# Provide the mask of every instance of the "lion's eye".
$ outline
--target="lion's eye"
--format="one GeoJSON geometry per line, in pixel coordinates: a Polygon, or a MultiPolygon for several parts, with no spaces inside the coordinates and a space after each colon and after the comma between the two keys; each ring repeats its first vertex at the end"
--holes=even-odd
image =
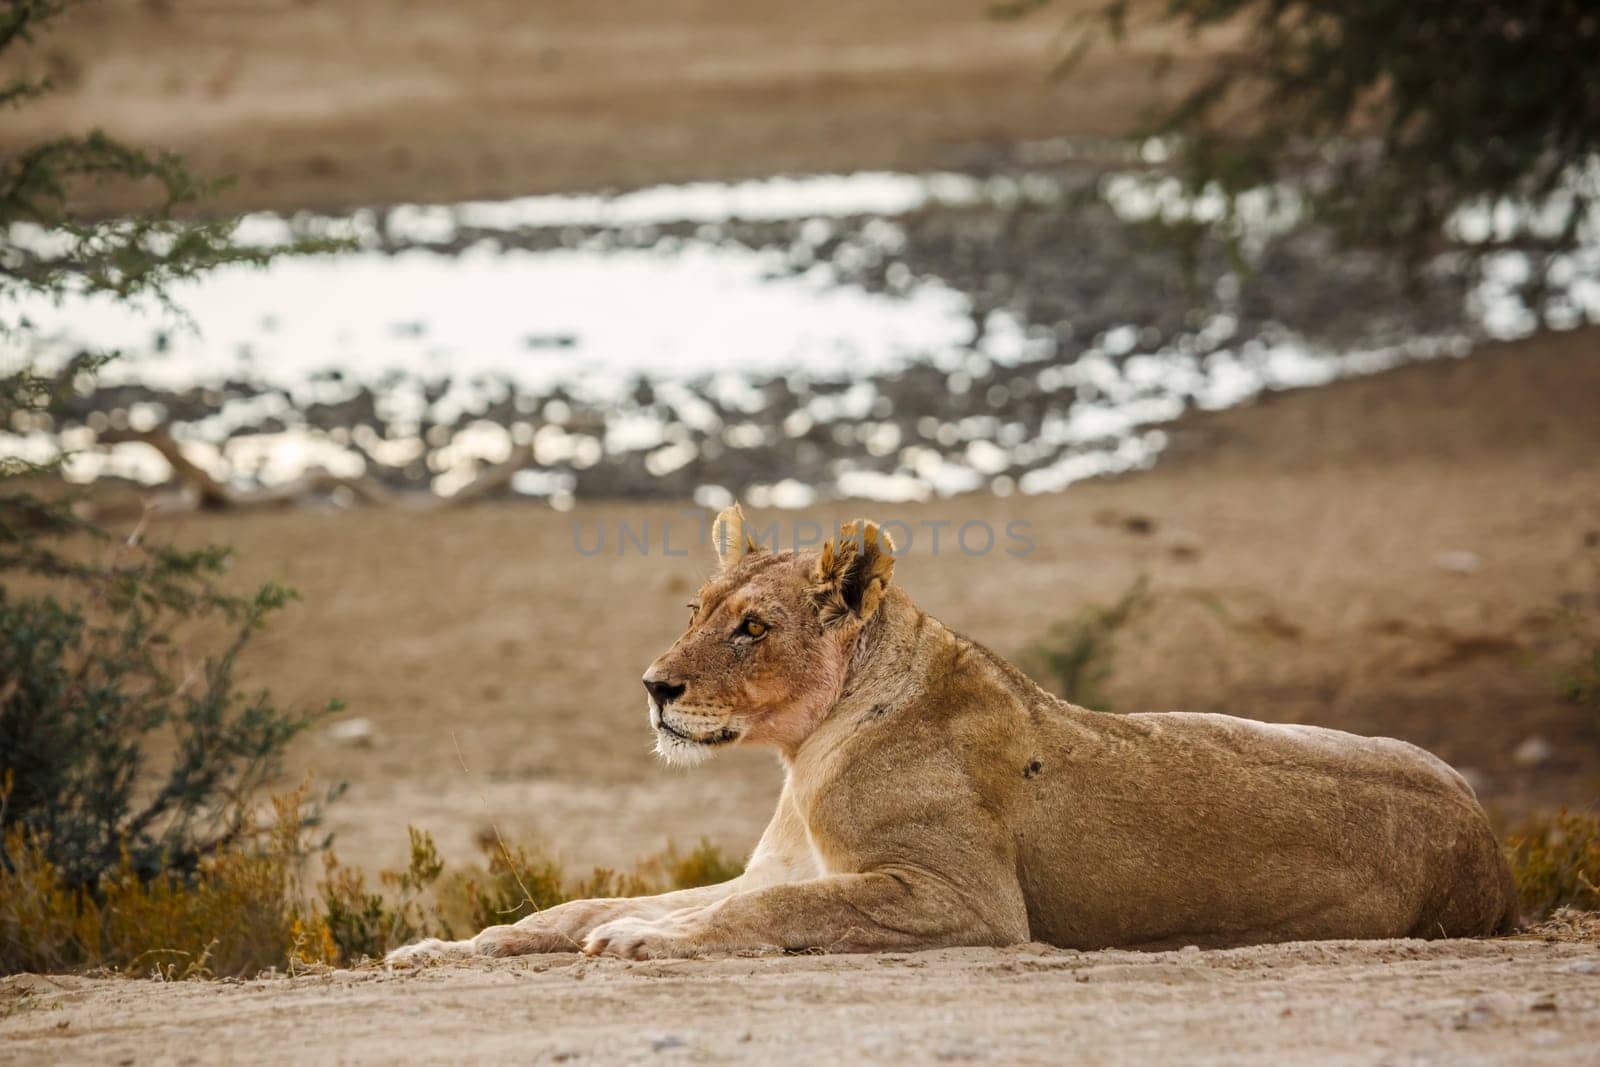
{"type": "Polygon", "coordinates": [[[741,624],[737,632],[742,635],[755,639],[761,638],[768,630],[768,625],[756,618],[746,618],[741,624]]]}

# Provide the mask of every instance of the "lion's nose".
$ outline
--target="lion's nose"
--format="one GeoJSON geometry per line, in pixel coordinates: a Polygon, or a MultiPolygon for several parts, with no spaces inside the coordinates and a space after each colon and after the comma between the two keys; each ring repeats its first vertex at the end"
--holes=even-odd
{"type": "Polygon", "coordinates": [[[686,684],[676,684],[665,681],[653,679],[647,676],[643,681],[644,687],[660,706],[664,706],[681,696],[686,690],[686,684]]]}

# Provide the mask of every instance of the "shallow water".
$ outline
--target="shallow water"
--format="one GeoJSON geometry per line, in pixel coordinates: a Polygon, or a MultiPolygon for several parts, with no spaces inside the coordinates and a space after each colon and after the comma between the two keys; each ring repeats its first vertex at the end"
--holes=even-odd
{"type": "MultiPolygon", "coordinates": [[[[1474,293],[1435,282],[1418,298],[1359,256],[1333,256],[1319,235],[1297,232],[1294,205],[1263,196],[1238,236],[1252,269],[1241,271],[1215,247],[1190,275],[1138,222],[1207,212],[1155,176],[1064,167],[998,176],[865,174],[657,188],[615,197],[553,197],[355,212],[346,218],[247,216],[240,237],[268,243],[302,231],[350,236],[357,249],[330,257],[280,259],[265,269],[225,268],[175,291],[187,325],[156,310],[82,300],[24,305],[55,358],[86,345],[128,352],[62,424],[18,424],[3,446],[43,455],[59,443],[86,449],[106,427],[170,425],[193,460],[239,485],[274,485],[314,466],[448,494],[525,442],[534,457],[512,488],[565,507],[575,495],[669,495],[716,503],[736,494],[759,506],[801,506],[823,495],[905,500],[986,488],[1000,493],[1053,491],[1082,478],[1151,464],[1166,441],[1158,426],[1188,408],[1236,405],[1267,389],[1308,385],[1465,349],[1472,337],[1518,335],[1534,325],[1512,291],[1518,264],[1509,259],[1474,293]]],[[[76,456],[74,477],[115,473],[155,483],[170,472],[148,446],[129,444],[76,456]]],[[[1576,321],[1600,319],[1600,256],[1575,257],[1566,291],[1576,321]]],[[[13,240],[43,243],[49,235],[14,231],[13,240]]]]}

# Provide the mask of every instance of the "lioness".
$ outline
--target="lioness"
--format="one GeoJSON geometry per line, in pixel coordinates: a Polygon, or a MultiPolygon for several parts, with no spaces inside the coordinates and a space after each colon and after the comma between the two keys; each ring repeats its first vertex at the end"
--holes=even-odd
{"type": "Polygon", "coordinates": [[[423,941],[390,958],[567,951],[645,958],[763,950],[873,951],[1042,941],[1069,948],[1219,946],[1302,939],[1472,936],[1511,930],[1515,924],[1512,878],[1484,814],[1462,776],[1425,751],[1395,740],[1200,713],[1106,714],[1085,710],[1047,694],[1005,660],[931,618],[890,582],[895,563],[891,540],[872,523],[851,523],[818,552],[764,551],[747,541],[737,506],[713,525],[721,571],[698,592],[688,630],[643,675],[659,755],[674,763],[696,763],[725,745],[766,745],[778,751],[787,777],[776,811],[741,877],[720,885],[644,898],[580,900],[458,942],[423,941]]]}

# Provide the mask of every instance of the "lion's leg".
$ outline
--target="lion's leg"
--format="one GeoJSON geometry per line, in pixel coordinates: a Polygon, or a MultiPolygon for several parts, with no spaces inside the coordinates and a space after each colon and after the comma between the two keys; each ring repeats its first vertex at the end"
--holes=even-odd
{"type": "Polygon", "coordinates": [[[391,964],[413,964],[484,956],[495,957],[579,951],[589,932],[597,926],[625,917],[655,919],[686,909],[703,907],[730,896],[748,882],[743,875],[726,883],[645,897],[585,899],[567,902],[529,915],[515,923],[488,927],[471,939],[460,941],[424,940],[390,952],[384,962],[391,964]]]}
{"type": "Polygon", "coordinates": [[[962,945],[1000,945],[1026,941],[1030,933],[1019,886],[999,884],[981,911],[967,904],[962,894],[930,877],[882,873],[864,873],[832,876],[738,893],[716,904],[659,919],[621,918],[595,928],[585,941],[584,952],[634,958],[678,957],[720,952],[820,949],[835,952],[909,950],[962,945]]]}
{"type": "Polygon", "coordinates": [[[724,883],[652,896],[627,898],[600,898],[571,901],[528,916],[515,923],[486,928],[470,941],[472,954],[498,957],[530,954],[579,951],[589,932],[597,926],[624,917],[651,919],[665,916],[677,911],[709,905],[738,892],[743,876],[724,883]]]}
{"type": "Polygon", "coordinates": [[[388,953],[385,962],[392,964],[442,961],[477,956],[502,957],[545,953],[576,952],[582,949],[583,940],[594,927],[624,917],[655,919],[684,909],[707,906],[738,891],[743,877],[715,885],[644,897],[586,899],[571,901],[531,914],[514,923],[487,927],[471,939],[459,941],[427,939],[388,953]]]}
{"type": "Polygon", "coordinates": [[[816,870],[807,839],[786,792],[742,875],[725,883],[646,897],[588,899],[568,902],[530,915],[513,924],[490,926],[470,940],[449,942],[430,939],[388,953],[386,963],[413,963],[481,956],[502,956],[579,951],[590,932],[598,926],[627,917],[644,921],[660,919],[685,910],[703,908],[741,892],[815,876],[816,870]]]}

